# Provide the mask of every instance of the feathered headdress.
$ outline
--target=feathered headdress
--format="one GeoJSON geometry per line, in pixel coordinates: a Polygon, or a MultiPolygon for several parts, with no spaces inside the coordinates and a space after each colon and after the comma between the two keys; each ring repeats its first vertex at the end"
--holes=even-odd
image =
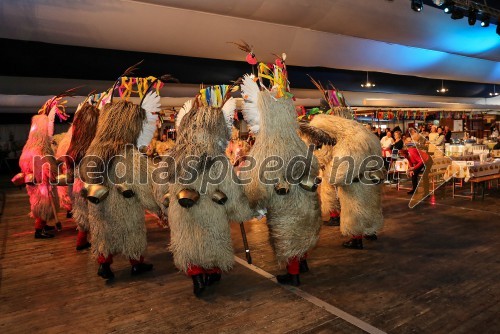
{"type": "Polygon", "coordinates": [[[120,99],[128,100],[132,94],[137,94],[141,99],[139,106],[145,111],[145,117],[141,131],[137,141],[137,147],[140,149],[149,145],[154,135],[160,115],[161,107],[160,90],[167,81],[179,81],[168,74],[163,75],[159,78],[153,76],[145,77],[130,77],[142,62],[141,61],[126,69],[122,75],[116,81],[112,88],[106,92],[100,95],[97,103],[100,107],[108,103],[112,103],[114,90],[118,90],[120,99]]]}
{"type": "Polygon", "coordinates": [[[245,121],[248,123],[250,131],[254,134],[256,134],[259,132],[260,124],[260,116],[259,111],[257,106],[258,96],[260,89],[257,83],[254,75],[245,74],[241,86],[241,91],[242,97],[245,102],[242,111],[245,121]]]}
{"type": "Polygon", "coordinates": [[[246,61],[252,66],[257,65],[257,77],[261,89],[265,89],[271,92],[275,98],[293,98],[293,94],[291,94],[287,71],[285,61],[287,57],[286,53],[284,53],[280,56],[273,54],[275,57],[274,63],[270,64],[266,64],[263,62],[258,62],[252,48],[254,47],[243,41],[241,42],[229,42],[235,45],[242,51],[247,52],[246,61]]]}
{"type": "Polygon", "coordinates": [[[328,104],[330,108],[328,111],[324,112],[319,108],[315,108],[310,111],[301,117],[306,119],[311,117],[315,114],[321,113],[334,115],[349,119],[354,119],[354,114],[352,110],[346,101],[341,91],[335,88],[335,87],[330,81],[326,89],[320,82],[315,80],[310,76],[309,76],[312,82],[316,87],[322,94],[324,99],[328,104]]]}
{"type": "Polygon", "coordinates": [[[42,107],[38,110],[38,114],[43,115],[47,115],[49,120],[48,127],[48,136],[53,137],[55,116],[57,115],[61,121],[63,120],[67,120],[69,116],[66,112],[65,108],[68,100],[63,100],[64,97],[70,97],[74,96],[76,91],[80,87],[76,87],[67,90],[57,95],[46,101],[42,107]]]}

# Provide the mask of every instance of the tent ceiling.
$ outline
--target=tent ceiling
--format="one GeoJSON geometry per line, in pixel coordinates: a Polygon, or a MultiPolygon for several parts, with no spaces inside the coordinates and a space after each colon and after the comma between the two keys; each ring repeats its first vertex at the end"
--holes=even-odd
{"type": "Polygon", "coordinates": [[[500,37],[496,33],[494,24],[488,28],[470,27],[463,21],[452,21],[438,9],[426,6],[423,13],[415,13],[409,7],[409,1],[365,0],[235,0],[229,1],[217,0],[205,1],[153,0],[146,1],[116,0],[103,1],[93,0],[78,1],[34,0],[3,0],[0,4],[0,37],[61,44],[231,60],[241,60],[244,55],[233,46],[224,42],[243,39],[254,44],[257,55],[263,60],[271,60],[271,52],[286,52],[289,56],[288,63],[292,65],[364,70],[421,76],[431,78],[489,83],[500,83],[500,37]]]}

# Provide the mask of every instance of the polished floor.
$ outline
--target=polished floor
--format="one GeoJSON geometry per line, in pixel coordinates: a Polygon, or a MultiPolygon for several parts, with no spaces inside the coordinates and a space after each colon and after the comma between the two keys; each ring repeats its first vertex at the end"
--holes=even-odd
{"type": "MultiPolygon", "coordinates": [[[[452,199],[450,188],[441,188],[435,197],[410,210],[408,206],[409,199],[405,191],[396,191],[392,186],[384,186],[384,204],[385,226],[377,241],[364,241],[365,250],[350,250],[340,247],[343,240],[338,227],[323,227],[318,245],[310,254],[309,262],[310,272],[301,276],[302,284],[299,289],[287,289],[280,286],[269,276],[284,272],[277,266],[268,242],[267,228],[263,220],[245,223],[254,266],[244,266],[240,259],[218,285],[213,287],[199,300],[191,292],[191,281],[175,268],[167,248],[170,233],[148,215],[149,243],[147,257],[155,266],[154,271],[141,277],[131,277],[128,261],[118,255],[113,266],[117,278],[112,282],[106,282],[96,275],[97,266],[89,251],[75,252],[75,223],[59,214],[64,228],[51,240],[37,240],[33,239],[32,222],[28,217],[29,205],[25,191],[3,183],[0,200],[3,206],[0,224],[0,333],[258,333],[360,333],[366,332],[409,333],[500,333],[500,191],[494,188],[481,200],[452,199]]],[[[236,223],[232,228],[236,256],[244,261],[245,255],[239,227],[236,223]]]]}

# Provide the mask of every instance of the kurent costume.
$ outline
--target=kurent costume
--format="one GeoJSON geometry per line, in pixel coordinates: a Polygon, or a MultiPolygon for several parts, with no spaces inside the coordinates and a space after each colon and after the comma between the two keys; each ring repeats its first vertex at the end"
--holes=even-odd
{"type": "MultiPolygon", "coordinates": [[[[59,173],[67,174],[68,166],[65,157],[71,141],[73,130],[73,125],[68,130],[64,135],[58,145],[55,153],[55,157],[59,164],[59,173]]],[[[61,185],[57,187],[57,191],[60,203],[61,208],[65,209],[67,218],[71,218],[72,204],[71,185],[61,185]]]]}
{"type": "Polygon", "coordinates": [[[384,180],[383,161],[381,154],[381,146],[379,140],[361,124],[351,119],[347,119],[346,111],[348,107],[342,95],[333,86],[331,90],[326,90],[321,87],[321,91],[325,94],[325,98],[332,108],[325,114],[319,114],[311,116],[309,123],[301,122],[300,127],[303,135],[309,138],[309,142],[323,145],[319,153],[320,159],[325,167],[321,187],[322,211],[339,209],[338,202],[340,202],[340,229],[343,235],[348,235],[352,237],[350,241],[343,243],[345,247],[363,249],[362,239],[363,235],[375,240],[377,232],[383,227],[383,219],[381,201],[381,187],[380,182],[384,180]]]}
{"type": "MultiPolygon", "coordinates": [[[[114,254],[120,253],[129,258],[132,268],[132,275],[152,270],[153,265],[144,263],[143,255],[147,246],[145,219],[144,209],[156,213],[160,209],[154,199],[147,158],[139,152],[139,148],[147,147],[153,136],[158,113],[160,109],[160,98],[156,91],[147,92],[148,86],[141,78],[126,78],[122,75],[121,80],[131,87],[130,83],[139,82],[147,91],[141,91],[144,97],[139,105],[123,100],[106,104],[100,114],[96,134],[89,147],[83,160],[80,164],[80,176],[85,183],[86,196],[89,201],[88,214],[93,253],[98,257],[99,268],[98,275],[106,279],[115,277],[110,267],[114,254]]],[[[157,91],[161,82],[157,82],[157,91]]]]}
{"type": "Polygon", "coordinates": [[[167,158],[171,160],[168,164],[169,191],[168,214],[171,232],[171,240],[170,249],[173,254],[175,265],[192,278],[194,294],[199,297],[208,285],[220,280],[222,271],[229,271],[234,263],[234,258],[229,221],[239,222],[246,221],[253,216],[242,187],[228,159],[224,153],[230,137],[235,105],[234,99],[227,99],[231,88],[225,85],[203,88],[194,101],[188,101],[181,110],[177,118],[177,140],[175,146],[169,151],[167,158]],[[194,157],[195,161],[187,162],[194,157]]]}
{"type": "Polygon", "coordinates": [[[32,119],[28,140],[23,148],[19,163],[22,172],[18,174],[11,180],[17,185],[26,184],[26,188],[29,196],[31,208],[30,216],[35,219],[35,238],[44,239],[53,237],[55,235],[47,233],[47,231],[56,229],[52,226],[48,226],[47,221],[53,217],[59,205],[59,203],[54,186],[57,175],[57,166],[51,146],[54,126],[54,119],[56,114],[63,119],[67,118],[64,109],[64,105],[66,101],[60,101],[66,94],[61,94],[48,100],[44,105],[32,119]]]}
{"type": "Polygon", "coordinates": [[[245,185],[245,191],[253,208],[267,210],[267,221],[270,231],[270,239],[278,261],[287,265],[287,274],[277,276],[278,283],[300,285],[299,272],[308,270],[305,258],[306,252],[316,244],[321,226],[320,207],[316,190],[319,183],[319,168],[317,160],[299,136],[295,108],[289,90],[283,54],[270,69],[263,63],[259,63],[259,78],[245,74],[241,87],[244,103],[243,114],[256,140],[248,155],[256,161],[256,167],[249,170],[242,170],[240,176],[242,180],[250,179],[250,183],[245,185]],[[264,78],[271,80],[271,90],[266,89],[262,82],[264,78]],[[294,163],[299,157],[306,159],[305,163],[294,163]],[[279,165],[274,167],[270,159],[279,165]],[[256,81],[260,81],[260,88],[256,81]]]}
{"type": "Polygon", "coordinates": [[[79,176],[79,171],[78,167],[82,160],[95,135],[99,117],[99,109],[88,99],[80,105],[74,116],[72,127],[72,138],[67,153],[67,178],[73,182],[72,189],[73,217],[77,225],[78,232],[76,246],[76,250],[82,250],[90,247],[91,245],[88,240],[89,225],[88,218],[88,202],[86,197],[82,196],[82,191],[84,184],[79,176]]]}

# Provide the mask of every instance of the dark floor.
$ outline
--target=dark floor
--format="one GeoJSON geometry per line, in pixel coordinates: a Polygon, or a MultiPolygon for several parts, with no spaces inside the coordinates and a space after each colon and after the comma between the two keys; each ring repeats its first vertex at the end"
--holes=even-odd
{"type": "MultiPolygon", "coordinates": [[[[113,266],[117,277],[113,283],[108,284],[96,275],[97,266],[87,250],[78,254],[74,249],[76,235],[74,222],[60,216],[65,228],[52,240],[40,241],[33,239],[31,222],[27,215],[29,208],[26,191],[8,186],[2,188],[7,197],[0,223],[0,333],[99,333],[103,332],[194,333],[358,333],[363,331],[342,319],[279,286],[272,281],[238,264],[202,299],[196,299],[191,292],[191,281],[176,270],[167,249],[169,233],[148,216],[149,242],[147,258],[156,265],[154,271],[139,278],[130,278],[128,261],[118,255],[113,266]]],[[[386,332],[395,333],[500,333],[500,190],[494,190],[482,200],[451,199],[451,190],[440,190],[434,199],[409,210],[406,191],[397,192],[391,186],[385,186],[384,203],[385,226],[378,241],[365,241],[365,250],[347,250],[340,246],[343,240],[337,227],[323,227],[318,245],[309,255],[310,273],[302,275],[302,290],[386,332]]],[[[252,253],[254,265],[274,275],[283,271],[277,266],[268,243],[266,224],[254,221],[245,224],[252,253]]],[[[233,237],[236,255],[245,258],[238,225],[233,225],[233,237]]]]}

